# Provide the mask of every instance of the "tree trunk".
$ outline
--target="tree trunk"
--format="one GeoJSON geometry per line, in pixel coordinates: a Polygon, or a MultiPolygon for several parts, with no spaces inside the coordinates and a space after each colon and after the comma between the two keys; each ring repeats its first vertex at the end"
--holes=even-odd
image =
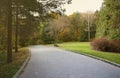
{"type": "Polygon", "coordinates": [[[12,61],[12,0],[8,0],[8,2],[7,7],[8,5],[7,10],[8,8],[7,12],[8,10],[7,15],[7,23],[8,31],[7,29],[8,38],[7,43],[8,41],[7,50],[7,63],[13,62],[12,61]]]}
{"type": "Polygon", "coordinates": [[[16,27],[15,40],[15,52],[18,52],[18,4],[17,0],[16,1],[16,27]]]}
{"type": "Polygon", "coordinates": [[[90,41],[90,16],[88,14],[88,21],[87,19],[88,25],[88,41],[90,41]]]}

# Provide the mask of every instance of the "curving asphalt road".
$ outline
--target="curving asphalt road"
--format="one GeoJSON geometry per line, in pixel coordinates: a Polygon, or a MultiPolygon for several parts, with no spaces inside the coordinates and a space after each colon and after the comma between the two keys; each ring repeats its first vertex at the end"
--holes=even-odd
{"type": "Polygon", "coordinates": [[[30,60],[28,64],[20,78],[120,78],[120,68],[113,66],[109,64],[92,58],[82,55],[74,53],[67,51],[62,50],[54,47],[36,46],[31,46],[30,48],[32,55],[30,60]]]}

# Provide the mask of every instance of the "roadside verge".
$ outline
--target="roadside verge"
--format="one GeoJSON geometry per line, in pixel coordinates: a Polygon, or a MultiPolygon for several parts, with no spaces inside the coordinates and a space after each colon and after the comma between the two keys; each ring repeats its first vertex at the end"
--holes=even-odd
{"type": "Polygon", "coordinates": [[[27,65],[30,59],[31,55],[31,51],[29,49],[29,54],[27,58],[20,68],[15,74],[12,78],[19,78],[22,73],[24,69],[27,65]]]}
{"type": "MultiPolygon", "coordinates": [[[[112,62],[108,60],[98,57],[91,55],[79,52],[70,50],[63,49],[63,50],[68,51],[79,54],[90,57],[94,59],[95,59],[108,63],[112,65],[120,68],[120,64],[118,64],[114,62],[112,62]]],[[[60,47],[60,49],[61,49],[61,48],[60,47]]]]}

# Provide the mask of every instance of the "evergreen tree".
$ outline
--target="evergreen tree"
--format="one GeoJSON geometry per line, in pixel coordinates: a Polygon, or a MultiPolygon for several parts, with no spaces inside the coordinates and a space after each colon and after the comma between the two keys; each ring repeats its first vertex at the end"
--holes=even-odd
{"type": "Polygon", "coordinates": [[[99,37],[104,37],[104,36],[109,38],[110,39],[116,40],[120,40],[120,34],[119,36],[120,32],[120,1],[118,0],[104,0],[104,2],[100,11],[98,15],[99,16],[97,24],[97,31],[96,36],[99,37]]]}
{"type": "Polygon", "coordinates": [[[8,28],[7,32],[8,36],[8,40],[6,41],[8,42],[7,46],[8,44],[7,49],[7,63],[13,62],[12,61],[12,0],[8,0],[7,7],[8,12],[7,13],[7,24],[8,28]]]}
{"type": "MultiPolygon", "coordinates": [[[[6,42],[8,42],[7,47],[7,62],[11,62],[12,60],[12,48],[13,44],[12,44],[13,42],[11,41],[14,41],[12,37],[14,36],[15,38],[15,35],[11,35],[16,31],[16,51],[17,53],[18,37],[20,37],[20,35],[18,35],[18,31],[24,35],[24,39],[25,39],[25,35],[23,34],[26,34],[30,36],[34,34],[31,30],[36,29],[39,25],[38,23],[49,18],[50,17],[50,13],[54,12],[56,13],[63,14],[65,10],[63,9],[65,8],[62,8],[63,5],[71,2],[71,0],[4,0],[0,2],[0,16],[1,14],[6,17],[7,17],[7,23],[8,29],[7,27],[8,31],[7,29],[8,36],[7,34],[8,38],[7,36],[8,40],[7,38],[8,41],[6,42]],[[21,32],[20,28],[18,28],[22,26],[25,26],[24,30],[26,30],[26,31],[22,32],[21,32]],[[16,30],[12,28],[12,26],[15,27],[12,25],[16,25],[16,30]],[[26,32],[27,30],[28,30],[30,31],[26,32]],[[14,31],[11,30],[13,29],[14,31]],[[14,18],[15,17],[17,18],[14,18]]],[[[31,39],[32,38],[28,38],[26,39],[31,39]]],[[[26,43],[27,40],[24,42],[26,43]]],[[[5,19],[4,21],[6,21],[5,19]]]]}

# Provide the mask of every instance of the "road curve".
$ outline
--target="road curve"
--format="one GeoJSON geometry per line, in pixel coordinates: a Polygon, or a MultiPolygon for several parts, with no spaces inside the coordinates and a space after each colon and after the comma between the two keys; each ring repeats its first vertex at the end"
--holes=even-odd
{"type": "Polygon", "coordinates": [[[120,68],[114,66],[109,64],[92,58],[82,55],[74,53],[67,51],[62,50],[54,47],[36,46],[31,46],[30,48],[31,54],[31,58],[28,64],[23,73],[20,77],[21,78],[120,78],[120,68]]]}

